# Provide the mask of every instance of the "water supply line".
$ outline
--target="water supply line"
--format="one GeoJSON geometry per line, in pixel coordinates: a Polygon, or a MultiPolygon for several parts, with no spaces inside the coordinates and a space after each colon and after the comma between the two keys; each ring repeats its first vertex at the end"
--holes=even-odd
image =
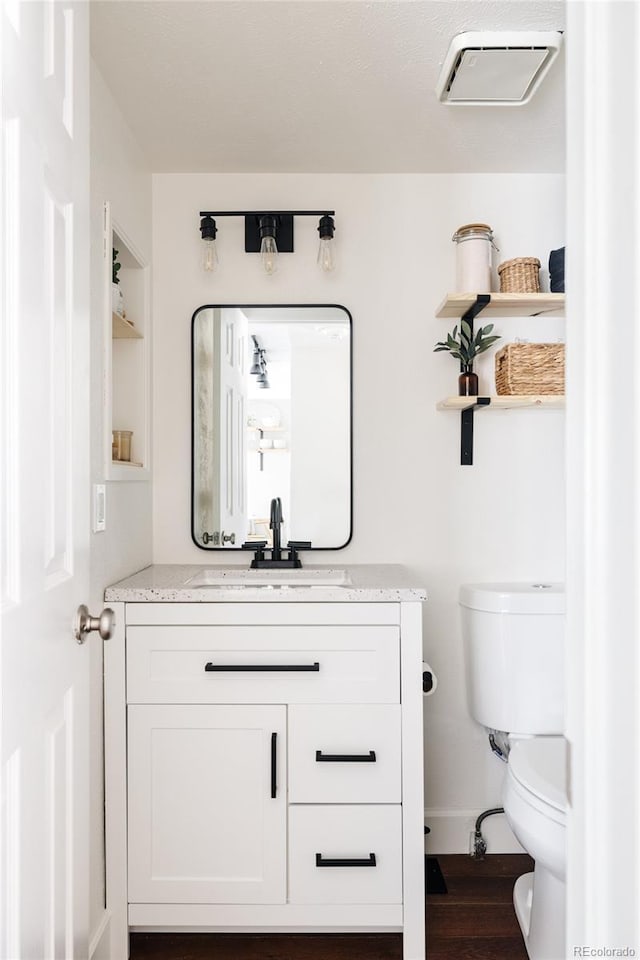
{"type": "Polygon", "coordinates": [[[471,845],[470,856],[477,860],[483,860],[487,849],[487,844],[482,833],[481,826],[484,820],[490,816],[504,813],[504,807],[498,807],[489,809],[480,814],[477,819],[475,825],[475,830],[471,837],[472,844],[471,845]]]}

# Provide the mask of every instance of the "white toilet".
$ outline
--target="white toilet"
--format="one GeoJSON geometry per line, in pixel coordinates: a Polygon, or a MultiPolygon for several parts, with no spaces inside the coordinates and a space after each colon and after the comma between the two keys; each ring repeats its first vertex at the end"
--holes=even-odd
{"type": "Polygon", "coordinates": [[[521,876],[513,887],[515,908],[530,960],[561,960],[565,955],[565,872],[566,742],[562,735],[564,719],[564,587],[558,584],[465,584],[460,591],[469,708],[472,716],[489,731],[493,748],[508,760],[503,791],[503,807],[514,834],[535,861],[535,872],[521,876]]]}

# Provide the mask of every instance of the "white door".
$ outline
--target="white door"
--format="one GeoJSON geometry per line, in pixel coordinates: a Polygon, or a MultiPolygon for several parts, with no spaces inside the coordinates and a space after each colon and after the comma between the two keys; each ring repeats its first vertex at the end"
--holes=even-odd
{"type": "Polygon", "coordinates": [[[220,514],[221,546],[232,542],[224,538],[234,535],[236,548],[247,538],[248,528],[246,469],[247,444],[246,439],[247,355],[248,322],[241,310],[233,308],[220,309],[220,451],[221,455],[220,514]]]}
{"type": "Polygon", "coordinates": [[[89,463],[88,456],[89,357],[88,268],[88,12],[86,3],[13,1],[2,4],[3,231],[3,319],[0,352],[0,475],[2,486],[0,505],[0,602],[2,606],[1,688],[2,706],[2,910],[0,954],[4,960],[86,960],[88,953],[88,650],[75,642],[71,627],[75,610],[88,594],[89,463]]]}
{"type": "Polygon", "coordinates": [[[133,903],[284,903],[286,895],[286,706],[189,705],[133,705],[128,708],[128,825],[129,901],[133,903]]]}

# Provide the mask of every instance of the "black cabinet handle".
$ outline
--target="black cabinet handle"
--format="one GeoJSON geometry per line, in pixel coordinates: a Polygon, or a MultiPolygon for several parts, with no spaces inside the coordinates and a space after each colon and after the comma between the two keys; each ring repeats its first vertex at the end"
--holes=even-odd
{"type": "Polygon", "coordinates": [[[370,853],[368,858],[361,859],[345,858],[323,858],[322,854],[316,852],[316,867],[376,867],[376,857],[375,853],[370,853]]]}
{"type": "Polygon", "coordinates": [[[245,664],[214,664],[211,662],[207,662],[204,668],[205,672],[319,672],[320,668],[319,662],[315,662],[311,664],[259,664],[255,665],[245,664]]]}
{"type": "Polygon", "coordinates": [[[376,762],[376,753],[372,750],[365,754],[323,754],[321,750],[316,750],[315,762],[376,762]]]}
{"type": "Polygon", "coordinates": [[[277,733],[272,731],[271,738],[271,799],[276,798],[277,790],[277,784],[276,780],[277,774],[277,733]]]}

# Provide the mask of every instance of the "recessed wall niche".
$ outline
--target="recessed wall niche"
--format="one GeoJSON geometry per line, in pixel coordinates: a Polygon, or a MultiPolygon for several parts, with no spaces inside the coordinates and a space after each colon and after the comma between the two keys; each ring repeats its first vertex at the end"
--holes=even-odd
{"type": "Polygon", "coordinates": [[[104,204],[104,315],[105,319],[104,446],[105,476],[108,480],[124,481],[147,480],[150,474],[150,375],[149,266],[133,241],[122,228],[113,213],[110,202],[104,204]],[[119,431],[121,438],[131,443],[114,443],[114,431],[119,431]],[[121,265],[114,272],[114,264],[121,265]]]}

